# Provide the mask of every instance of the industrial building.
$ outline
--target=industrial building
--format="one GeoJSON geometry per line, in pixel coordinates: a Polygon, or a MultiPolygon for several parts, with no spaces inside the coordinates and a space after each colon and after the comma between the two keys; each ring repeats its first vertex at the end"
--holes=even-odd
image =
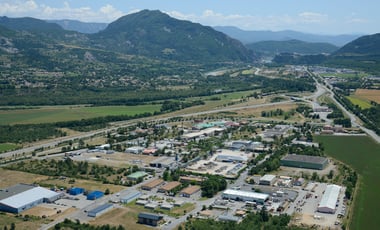
{"type": "Polygon", "coordinates": [[[341,187],[333,184],[334,185],[327,185],[326,189],[323,195],[320,203],[317,209],[318,212],[327,213],[335,213],[337,201],[340,193],[341,187]]]}
{"type": "Polygon", "coordinates": [[[260,185],[264,185],[271,186],[275,183],[276,176],[274,175],[267,174],[265,175],[264,176],[260,178],[259,183],[260,185]]]}
{"type": "Polygon", "coordinates": [[[87,200],[95,200],[100,198],[104,196],[104,193],[100,191],[93,191],[87,194],[87,200]]]}
{"type": "Polygon", "coordinates": [[[168,182],[167,184],[163,186],[158,189],[158,192],[167,193],[168,193],[177,188],[181,185],[181,183],[177,181],[171,181],[173,182],[168,182]]]}
{"type": "Polygon", "coordinates": [[[158,226],[158,224],[163,218],[163,216],[161,215],[151,213],[147,213],[143,212],[138,214],[138,223],[143,224],[144,224],[152,226],[158,226]]]}
{"type": "Polygon", "coordinates": [[[246,154],[242,152],[238,151],[227,150],[225,149],[224,149],[217,150],[217,151],[215,160],[221,162],[234,162],[243,163],[248,161],[248,159],[251,155],[250,154],[246,154]]]}
{"type": "Polygon", "coordinates": [[[224,199],[230,199],[240,201],[246,201],[255,202],[259,204],[264,204],[265,201],[268,200],[269,196],[268,194],[259,193],[255,192],[252,192],[237,190],[228,189],[223,192],[222,197],[224,199]]]}
{"type": "Polygon", "coordinates": [[[184,197],[188,197],[189,198],[193,195],[201,190],[201,187],[196,185],[194,186],[190,186],[185,188],[180,191],[180,196],[184,197]]]}
{"type": "Polygon", "coordinates": [[[127,179],[133,181],[138,181],[140,179],[144,178],[147,174],[147,173],[142,171],[138,171],[136,172],[135,172],[127,176],[127,179]]]}
{"type": "Polygon", "coordinates": [[[160,185],[165,181],[161,179],[156,179],[154,180],[149,182],[144,184],[144,185],[141,186],[141,189],[150,191],[151,190],[156,187],[160,185]]]}
{"type": "Polygon", "coordinates": [[[101,205],[91,210],[87,213],[89,217],[96,217],[112,209],[113,208],[113,204],[109,203],[108,203],[101,205]]]}
{"type": "Polygon", "coordinates": [[[70,195],[74,195],[74,196],[84,193],[85,189],[84,191],[84,188],[74,187],[72,188],[70,188],[69,193],[70,195]]]}
{"type": "Polygon", "coordinates": [[[64,195],[38,186],[25,184],[18,184],[13,186],[0,190],[0,211],[15,213],[20,213],[37,205],[43,203],[48,203],[56,201],[64,195]]]}
{"type": "Polygon", "coordinates": [[[175,157],[168,157],[164,156],[156,159],[149,163],[150,167],[163,168],[172,168],[176,165],[176,161],[175,157]]]}
{"type": "Polygon", "coordinates": [[[120,202],[123,203],[129,203],[134,200],[135,200],[141,196],[142,194],[141,192],[137,191],[133,191],[131,192],[126,195],[124,195],[121,199],[120,197],[120,202]]]}
{"type": "Polygon", "coordinates": [[[139,154],[141,154],[143,152],[144,148],[139,146],[132,146],[134,147],[130,147],[125,150],[126,153],[139,154]]]}
{"type": "Polygon", "coordinates": [[[288,154],[282,158],[280,162],[282,166],[294,167],[299,168],[304,168],[321,170],[325,168],[328,164],[328,159],[324,157],[312,156],[302,155],[288,154]]]}

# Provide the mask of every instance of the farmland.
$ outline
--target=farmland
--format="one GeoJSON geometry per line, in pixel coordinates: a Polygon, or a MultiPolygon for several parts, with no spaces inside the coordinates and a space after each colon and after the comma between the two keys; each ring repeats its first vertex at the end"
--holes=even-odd
{"type": "Polygon", "coordinates": [[[366,100],[356,96],[348,96],[347,98],[349,99],[351,103],[358,106],[362,109],[366,109],[371,107],[371,104],[366,100]]]}
{"type": "Polygon", "coordinates": [[[380,180],[380,145],[377,144],[368,137],[361,137],[323,136],[317,136],[316,139],[324,145],[326,154],[351,166],[359,175],[359,183],[357,186],[358,193],[356,195],[355,202],[353,208],[353,215],[351,220],[350,229],[376,229],[379,225],[380,221],[376,214],[378,209],[377,201],[380,190],[380,184],[378,183],[380,180]]]}
{"type": "Polygon", "coordinates": [[[361,89],[358,89],[355,91],[355,95],[358,99],[359,98],[369,101],[373,101],[380,104],[380,90],[361,89]]]}
{"type": "Polygon", "coordinates": [[[152,113],[160,110],[160,104],[156,104],[154,105],[123,106],[101,106],[97,107],[77,106],[51,106],[28,109],[14,109],[0,110],[0,125],[13,124],[26,124],[49,123],[57,122],[62,121],[68,121],[85,119],[104,116],[131,115],[139,114],[143,113],[148,112],[152,113]]]}

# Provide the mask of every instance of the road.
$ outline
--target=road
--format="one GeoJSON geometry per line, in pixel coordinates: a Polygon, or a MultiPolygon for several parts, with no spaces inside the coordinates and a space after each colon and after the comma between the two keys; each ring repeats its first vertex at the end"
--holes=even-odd
{"type": "Polygon", "coordinates": [[[50,140],[45,141],[47,142],[41,143],[37,143],[27,147],[20,149],[0,154],[2,155],[0,156],[5,158],[10,157],[14,155],[29,154],[33,152],[34,150],[44,148],[52,148],[58,146],[58,144],[67,141],[84,138],[90,137],[99,134],[103,133],[112,132],[116,130],[117,128],[126,127],[130,126],[142,121],[148,121],[152,120],[159,121],[163,121],[168,120],[172,118],[179,117],[187,117],[203,115],[222,112],[235,111],[245,109],[259,108],[264,107],[292,103],[292,101],[288,100],[286,101],[276,102],[272,103],[268,103],[255,105],[234,107],[233,108],[225,107],[227,108],[216,109],[200,112],[184,114],[179,116],[178,115],[174,116],[167,116],[169,117],[159,119],[152,117],[141,119],[137,119],[126,121],[121,122],[113,123],[112,127],[78,134],[64,137],[57,138],[50,140]]]}
{"type": "Polygon", "coordinates": [[[362,129],[365,133],[378,143],[380,144],[380,137],[372,130],[368,129],[357,122],[359,120],[354,114],[349,111],[334,98],[334,92],[329,88],[334,88],[326,81],[324,81],[325,83],[328,87],[325,86],[321,84],[316,81],[317,87],[320,88],[324,88],[325,91],[329,93],[329,96],[334,103],[350,118],[352,126],[355,127],[362,129]]]}

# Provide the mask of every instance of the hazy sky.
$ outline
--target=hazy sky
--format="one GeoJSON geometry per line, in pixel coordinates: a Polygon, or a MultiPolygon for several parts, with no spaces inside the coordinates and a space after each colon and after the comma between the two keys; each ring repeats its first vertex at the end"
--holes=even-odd
{"type": "Polygon", "coordinates": [[[380,32],[380,0],[374,0],[64,0],[0,0],[0,16],[21,17],[28,16],[43,19],[74,19],[87,22],[111,22],[124,15],[144,9],[160,10],[174,17],[212,26],[235,26],[247,30],[293,30],[316,33],[329,34],[357,33],[370,34],[380,32]]]}

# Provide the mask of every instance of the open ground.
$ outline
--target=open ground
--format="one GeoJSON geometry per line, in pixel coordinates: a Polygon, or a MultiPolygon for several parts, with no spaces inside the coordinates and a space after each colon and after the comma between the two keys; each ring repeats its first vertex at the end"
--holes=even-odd
{"type": "Polygon", "coordinates": [[[362,136],[316,136],[317,140],[322,143],[325,148],[326,154],[342,162],[351,166],[359,175],[359,182],[357,186],[354,203],[353,208],[353,216],[350,225],[350,229],[377,229],[380,222],[377,214],[378,210],[377,200],[380,193],[380,145],[376,144],[373,140],[368,137],[362,136]]]}
{"type": "Polygon", "coordinates": [[[375,101],[375,102],[380,104],[380,90],[361,89],[360,89],[357,89],[355,92],[355,96],[358,98],[363,99],[369,101],[375,101]]]}

